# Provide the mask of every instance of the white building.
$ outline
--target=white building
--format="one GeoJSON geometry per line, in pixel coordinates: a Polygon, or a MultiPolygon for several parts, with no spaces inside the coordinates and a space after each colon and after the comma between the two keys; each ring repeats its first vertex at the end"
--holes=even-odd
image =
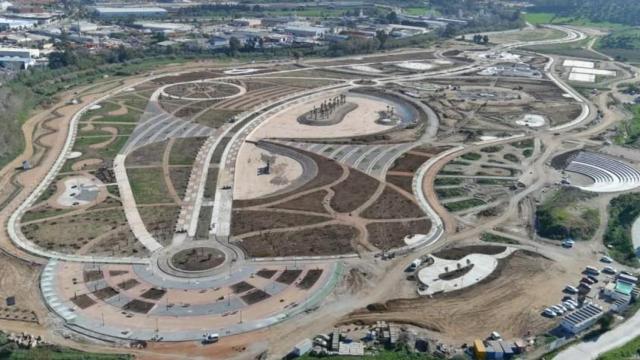
{"type": "Polygon", "coordinates": [[[165,22],[139,21],[135,21],[134,25],[153,32],[162,32],[167,33],[184,32],[188,32],[193,30],[193,26],[188,24],[173,23],[165,22]]]}
{"type": "Polygon", "coordinates": [[[240,18],[238,19],[234,19],[231,24],[234,26],[239,27],[256,27],[261,26],[262,22],[262,20],[261,19],[253,18],[240,18]]]}
{"type": "Polygon", "coordinates": [[[309,26],[303,25],[289,25],[284,28],[284,32],[291,34],[296,37],[302,37],[307,38],[320,39],[324,37],[325,33],[327,33],[328,29],[324,27],[309,26]]]}
{"type": "Polygon", "coordinates": [[[40,57],[40,53],[38,49],[21,48],[16,48],[0,47],[0,63],[7,63],[18,64],[25,69],[32,66],[36,64],[36,58],[40,57]]]}
{"type": "Polygon", "coordinates": [[[95,10],[96,15],[101,18],[119,18],[134,17],[138,18],[143,17],[162,17],[167,15],[167,10],[157,7],[123,7],[119,8],[113,7],[96,7],[95,10]]]}
{"type": "Polygon", "coordinates": [[[592,303],[586,303],[583,307],[568,315],[561,321],[561,327],[565,330],[573,334],[579,333],[594,325],[604,314],[602,307],[592,303]]]}
{"type": "Polygon", "coordinates": [[[32,28],[37,25],[37,21],[33,20],[15,19],[0,17],[0,30],[18,30],[32,28]]]}
{"type": "Polygon", "coordinates": [[[72,24],[71,23],[70,29],[75,32],[92,32],[98,30],[98,25],[90,22],[83,21],[79,21],[72,24]]]}

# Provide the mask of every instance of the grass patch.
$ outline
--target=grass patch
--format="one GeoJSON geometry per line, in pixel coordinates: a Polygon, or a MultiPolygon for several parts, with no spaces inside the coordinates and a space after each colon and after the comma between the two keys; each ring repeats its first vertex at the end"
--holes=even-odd
{"type": "Polygon", "coordinates": [[[487,204],[483,200],[474,198],[469,199],[448,203],[442,205],[450,212],[456,212],[480,206],[487,204]]]}
{"type": "Polygon", "coordinates": [[[538,235],[551,239],[562,240],[568,237],[578,240],[588,240],[595,234],[600,222],[599,214],[597,210],[586,206],[585,201],[594,197],[594,194],[588,193],[575,188],[564,188],[557,191],[546,199],[544,203],[536,210],[536,228],[538,235]]]}
{"type": "Polygon", "coordinates": [[[509,153],[508,153],[503,156],[504,159],[515,163],[519,163],[520,160],[519,159],[516,155],[509,153]]]}
{"type": "Polygon", "coordinates": [[[596,359],[600,360],[608,360],[631,359],[638,358],[640,351],[640,337],[633,338],[634,339],[622,346],[609,351],[602,354],[596,359]]]}
{"type": "Polygon", "coordinates": [[[450,198],[466,196],[467,195],[467,191],[465,189],[461,188],[447,188],[443,189],[437,189],[435,190],[438,197],[443,199],[446,198],[450,198]]]}
{"type": "Polygon", "coordinates": [[[640,137],[640,105],[630,105],[626,107],[633,115],[631,119],[623,121],[617,128],[618,132],[614,140],[616,144],[621,145],[633,147],[638,147],[638,141],[640,137]]]}
{"type": "Polygon", "coordinates": [[[164,203],[171,203],[174,201],[169,197],[163,173],[161,168],[135,168],[133,169],[127,169],[127,172],[136,203],[141,204],[164,203]]]}
{"type": "Polygon", "coordinates": [[[482,156],[481,154],[473,152],[469,153],[467,153],[462,155],[461,158],[465,160],[474,161],[479,160],[482,156]]]}
{"type": "Polygon", "coordinates": [[[459,185],[463,183],[463,179],[453,178],[436,178],[433,185],[438,186],[457,185],[459,185]]]}
{"type": "Polygon", "coordinates": [[[524,151],[523,149],[522,155],[527,158],[531,157],[533,153],[533,149],[525,149],[524,151]]]}

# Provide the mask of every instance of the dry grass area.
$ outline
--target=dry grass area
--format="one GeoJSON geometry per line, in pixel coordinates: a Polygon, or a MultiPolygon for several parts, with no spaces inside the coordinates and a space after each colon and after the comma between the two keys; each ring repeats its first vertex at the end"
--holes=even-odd
{"type": "Polygon", "coordinates": [[[412,324],[438,332],[443,339],[456,343],[469,342],[481,335],[497,331],[507,338],[520,337],[529,333],[540,333],[552,327],[556,322],[539,315],[545,306],[558,301],[568,275],[558,264],[534,254],[518,251],[508,258],[500,261],[499,267],[489,278],[478,284],[466,289],[430,298],[392,299],[383,304],[371,306],[372,311],[361,309],[345,317],[343,322],[369,323],[381,320],[412,324]],[[540,291],[540,289],[558,289],[558,291],[540,291]]]}

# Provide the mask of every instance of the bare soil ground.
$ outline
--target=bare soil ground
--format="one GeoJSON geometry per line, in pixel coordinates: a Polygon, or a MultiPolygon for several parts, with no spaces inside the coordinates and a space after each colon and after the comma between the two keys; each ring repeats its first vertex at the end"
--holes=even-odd
{"type": "Polygon", "coordinates": [[[418,218],[424,216],[424,215],[420,208],[412,201],[405,197],[397,191],[387,186],[377,200],[362,213],[363,217],[371,219],[386,219],[409,218],[418,218]]]}
{"type": "Polygon", "coordinates": [[[322,269],[310,269],[305,275],[302,279],[297,286],[300,288],[305,289],[309,289],[317,282],[321,275],[322,275],[323,271],[322,269]]]}
{"type": "MultiPolygon", "coordinates": [[[[310,152],[300,151],[305,155],[311,157],[316,162],[318,169],[318,175],[295,191],[297,192],[301,192],[318,187],[326,186],[327,185],[338,180],[343,173],[342,167],[335,161],[310,152]]],[[[279,195],[256,199],[234,201],[234,208],[238,208],[261,205],[276,201],[292,195],[289,193],[285,193],[279,195]]]]}
{"type": "Polygon", "coordinates": [[[232,229],[231,233],[235,236],[251,232],[308,225],[316,224],[331,220],[329,217],[290,213],[283,213],[268,211],[252,211],[234,210],[233,215],[232,229]]]}
{"type": "Polygon", "coordinates": [[[355,210],[366,202],[375,192],[379,185],[379,181],[355,169],[349,169],[349,174],[347,178],[331,188],[335,193],[330,202],[330,206],[336,211],[342,213],[347,213],[355,210]]]}
{"type": "Polygon", "coordinates": [[[369,235],[368,241],[378,248],[384,250],[405,246],[404,238],[409,235],[422,234],[428,234],[432,223],[427,219],[423,220],[387,222],[378,222],[366,224],[369,235]]]}
{"type": "Polygon", "coordinates": [[[294,210],[307,211],[319,213],[326,213],[326,210],[322,203],[324,198],[327,196],[328,192],[324,190],[320,190],[313,192],[285,202],[280,203],[271,207],[276,208],[294,210]]]}
{"type": "Polygon", "coordinates": [[[350,243],[359,235],[357,229],[344,225],[328,225],[320,227],[296,231],[292,231],[283,233],[266,233],[248,237],[237,243],[249,256],[254,257],[305,256],[336,255],[355,252],[350,243]]]}
{"type": "Polygon", "coordinates": [[[255,289],[253,290],[252,290],[246,294],[241,296],[242,300],[249,305],[252,305],[259,302],[271,297],[269,294],[259,289],[255,289]]]}
{"type": "Polygon", "coordinates": [[[396,160],[395,160],[393,165],[390,169],[390,171],[408,172],[415,173],[420,166],[429,159],[429,157],[421,155],[414,153],[406,153],[396,160]]]}
{"type": "Polygon", "coordinates": [[[388,174],[386,177],[386,181],[397,186],[402,189],[408,192],[408,193],[412,193],[413,191],[412,185],[413,181],[413,176],[391,175],[388,174]]]}
{"type": "MultiPolygon", "coordinates": [[[[411,324],[438,332],[439,337],[456,342],[470,342],[480,335],[497,331],[507,338],[520,337],[546,331],[557,322],[540,316],[540,312],[550,303],[549,294],[538,289],[543,288],[562,288],[564,279],[552,279],[552,274],[559,270],[554,262],[538,257],[533,257],[522,252],[517,252],[508,258],[501,260],[498,269],[486,280],[467,289],[429,298],[395,299],[386,302],[373,311],[363,309],[344,317],[344,323],[369,323],[381,320],[411,324]]],[[[552,297],[560,297],[559,293],[552,297]]]]}

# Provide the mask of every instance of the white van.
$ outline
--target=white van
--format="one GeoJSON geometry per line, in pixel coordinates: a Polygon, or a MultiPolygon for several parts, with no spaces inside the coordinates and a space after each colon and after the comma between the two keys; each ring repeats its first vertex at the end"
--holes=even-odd
{"type": "Polygon", "coordinates": [[[218,342],[220,337],[219,334],[215,333],[207,333],[203,335],[203,339],[202,342],[204,344],[210,344],[218,342]]]}

